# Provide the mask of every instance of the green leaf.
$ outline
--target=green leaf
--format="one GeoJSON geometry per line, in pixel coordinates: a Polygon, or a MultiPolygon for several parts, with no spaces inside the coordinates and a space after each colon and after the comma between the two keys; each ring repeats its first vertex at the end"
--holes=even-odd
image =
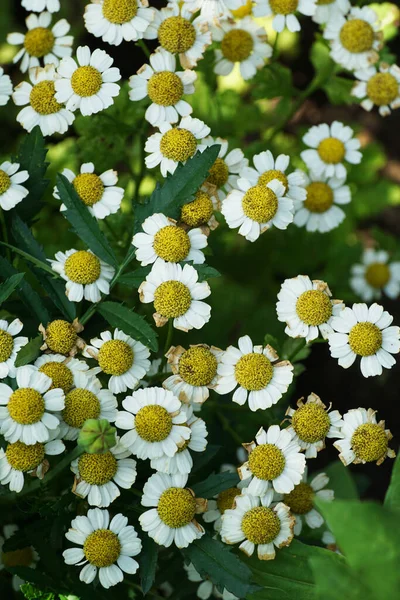
{"type": "Polygon", "coordinates": [[[143,317],[134,312],[133,310],[114,302],[105,302],[100,304],[97,310],[108,322],[112,327],[116,327],[120,329],[128,335],[141,342],[153,351],[157,351],[158,347],[157,334],[143,317]]]}
{"type": "Polygon", "coordinates": [[[221,273],[214,268],[208,265],[204,264],[201,265],[197,264],[192,264],[192,265],[196,270],[198,274],[198,281],[201,282],[205,281],[211,278],[221,277],[221,273]]]}
{"type": "Polygon", "coordinates": [[[391,509],[400,509],[400,453],[397,457],[393,467],[390,484],[386,494],[384,502],[385,506],[391,509]]]}
{"type": "Polygon", "coordinates": [[[84,242],[96,256],[111,266],[117,267],[118,265],[115,255],[106,238],[101,231],[96,220],[90,213],[79,197],[73,186],[63,174],[57,174],[57,187],[61,200],[68,209],[63,213],[71,224],[75,232],[84,242]]]}
{"type": "Polygon", "coordinates": [[[206,498],[208,499],[213,497],[220,492],[229,488],[237,486],[240,480],[237,473],[224,472],[217,474],[211,474],[205,481],[194,484],[192,487],[196,497],[206,498]]]}
{"type": "Polygon", "coordinates": [[[276,62],[268,65],[258,72],[253,82],[254,86],[252,91],[253,97],[260,99],[270,99],[283,96],[291,96],[293,87],[292,84],[292,75],[290,69],[276,62]]]}
{"type": "Polygon", "coordinates": [[[58,275],[53,271],[49,265],[42,261],[37,259],[33,256],[26,252],[10,244],[4,242],[0,242],[1,245],[9,248],[29,262],[30,262],[39,268],[49,273],[54,277],[58,277],[58,275]]]}
{"type": "Polygon", "coordinates": [[[7,300],[7,299],[18,287],[24,277],[24,273],[18,273],[13,275],[7,279],[4,283],[0,285],[0,305],[7,300]]]}
{"type": "Polygon", "coordinates": [[[56,600],[55,594],[51,592],[44,592],[40,590],[31,584],[29,583],[25,583],[19,588],[24,597],[28,600],[56,600]]]}
{"type": "Polygon", "coordinates": [[[142,539],[142,550],[139,557],[140,569],[139,568],[142,591],[144,596],[148,593],[154,584],[157,566],[158,556],[158,546],[149,536],[145,535],[142,539]]]}
{"type": "Polygon", "coordinates": [[[118,279],[118,283],[126,286],[132,288],[138,289],[139,287],[151,270],[151,266],[144,266],[146,267],[141,267],[132,272],[121,275],[118,279]]]}
{"type": "Polygon", "coordinates": [[[324,81],[328,80],[330,76],[334,73],[335,69],[335,63],[330,56],[330,50],[328,46],[321,40],[317,40],[312,46],[310,54],[310,58],[316,72],[318,79],[324,81]]]}
{"type": "Polygon", "coordinates": [[[347,600],[374,600],[364,585],[362,580],[349,567],[344,561],[342,563],[335,561],[328,554],[323,556],[312,556],[309,561],[314,575],[316,590],[316,595],[319,600],[338,600],[338,598],[344,598],[347,600]]]}
{"type": "Polygon", "coordinates": [[[339,105],[348,104],[348,105],[357,103],[358,101],[356,97],[351,95],[351,91],[354,85],[354,81],[343,77],[335,76],[329,77],[329,79],[323,87],[323,88],[327,95],[329,100],[332,104],[339,105]]]}
{"type": "Polygon", "coordinates": [[[353,479],[349,468],[345,467],[340,461],[336,460],[336,461],[327,466],[324,470],[329,477],[329,484],[327,487],[334,490],[335,495],[335,499],[350,500],[355,500],[359,498],[357,487],[353,479]]]}
{"type": "Polygon", "coordinates": [[[20,349],[17,355],[15,363],[15,367],[20,367],[30,363],[34,361],[40,354],[40,349],[43,344],[43,339],[41,335],[31,340],[24,346],[20,349]]]}
{"type": "Polygon", "coordinates": [[[221,449],[221,446],[218,445],[208,444],[204,452],[200,453],[196,453],[193,457],[193,467],[191,473],[198,471],[207,465],[208,466],[213,458],[216,456],[221,449]]]}

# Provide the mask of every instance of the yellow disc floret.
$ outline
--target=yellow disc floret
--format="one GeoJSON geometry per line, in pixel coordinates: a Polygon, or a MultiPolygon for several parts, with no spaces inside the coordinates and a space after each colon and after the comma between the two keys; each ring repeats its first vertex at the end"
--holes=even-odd
{"type": "Polygon", "coordinates": [[[320,157],[325,163],[332,164],[337,164],[341,162],[345,157],[346,149],[344,143],[340,140],[336,138],[332,137],[328,137],[320,142],[318,148],[318,153],[320,157]]]}
{"type": "Polygon", "coordinates": [[[15,391],[12,394],[7,405],[10,416],[14,421],[22,425],[28,425],[36,423],[40,421],[45,411],[45,403],[41,394],[32,388],[20,388],[15,391]]]}
{"type": "Polygon", "coordinates": [[[186,19],[180,16],[172,16],[162,22],[158,30],[158,39],[162,47],[172,54],[180,53],[184,53],[192,47],[196,39],[196,31],[194,26],[186,19]]]}
{"type": "Polygon", "coordinates": [[[127,372],[132,367],[134,360],[134,353],[130,345],[126,342],[122,340],[114,339],[105,342],[99,350],[98,357],[98,363],[104,373],[111,375],[121,375],[127,372]]]}
{"type": "Polygon", "coordinates": [[[399,94],[399,83],[391,73],[385,72],[387,73],[377,73],[368,80],[367,87],[367,95],[374,104],[380,106],[390,105],[395,100],[399,94]]]}
{"type": "Polygon", "coordinates": [[[378,326],[369,322],[361,322],[352,327],[348,338],[350,347],[355,354],[362,356],[370,356],[375,354],[382,346],[382,333],[378,326]]]}
{"type": "Polygon", "coordinates": [[[270,188],[258,184],[258,185],[251,187],[245,194],[242,200],[242,205],[245,215],[258,223],[268,223],[276,214],[278,207],[278,200],[276,195],[270,188]]]}
{"type": "Polygon", "coordinates": [[[170,262],[180,262],[186,259],[189,253],[191,245],[189,236],[183,228],[172,225],[164,227],[157,232],[154,237],[153,247],[156,254],[165,261],[170,262]]]}
{"type": "Polygon", "coordinates": [[[101,87],[103,82],[101,73],[98,70],[91,66],[81,66],[75,70],[71,78],[71,85],[74,92],[81,97],[89,97],[98,93],[101,87]]]}
{"type": "Polygon", "coordinates": [[[25,49],[29,55],[37,58],[41,58],[47,55],[53,50],[55,39],[55,37],[51,30],[43,27],[38,27],[27,31],[24,41],[25,49]]]}
{"type": "Polygon", "coordinates": [[[41,115],[48,115],[58,113],[63,107],[63,105],[57,102],[55,98],[55,87],[53,81],[45,80],[34,85],[30,93],[30,104],[34,111],[41,115]]]}
{"type": "Polygon", "coordinates": [[[224,57],[232,62],[241,62],[247,59],[251,54],[253,50],[254,42],[250,33],[243,29],[232,29],[225,34],[221,42],[221,50],[224,57]]]}
{"type": "Polygon", "coordinates": [[[37,468],[44,460],[45,454],[44,444],[38,443],[31,445],[27,445],[20,441],[14,443],[8,444],[6,450],[6,457],[8,462],[13,469],[23,472],[28,472],[37,468]]]}
{"type": "Polygon", "coordinates": [[[323,182],[312,182],[306,187],[307,196],[303,206],[311,212],[318,213],[324,213],[332,206],[334,199],[334,195],[330,186],[323,182]]]}
{"type": "Polygon", "coordinates": [[[57,320],[50,322],[46,329],[45,334],[46,343],[49,349],[56,353],[64,354],[69,354],[75,346],[77,339],[77,334],[72,324],[64,320],[57,320]]]}
{"type": "Polygon", "coordinates": [[[13,337],[7,332],[1,329],[0,330],[0,363],[7,361],[10,357],[12,353],[14,345],[13,337]]]}
{"type": "Polygon", "coordinates": [[[257,183],[260,185],[266,185],[270,182],[275,179],[279,180],[284,186],[286,192],[288,188],[288,180],[283,172],[275,169],[264,172],[259,178],[257,183]]]}
{"type": "Polygon", "coordinates": [[[196,346],[190,348],[182,354],[179,360],[179,374],[183,380],[193,386],[205,386],[209,385],[216,375],[217,371],[217,360],[214,354],[207,348],[200,346],[196,346]]]}
{"type": "Polygon", "coordinates": [[[232,509],[233,507],[234,501],[237,496],[241,494],[241,492],[238,488],[234,487],[235,488],[229,488],[219,493],[217,499],[217,507],[221,514],[224,514],[227,509],[232,509]]]}
{"type": "Polygon", "coordinates": [[[11,186],[11,179],[7,173],[4,170],[0,169],[0,195],[3,195],[11,186]]]}
{"type": "Polygon", "coordinates": [[[156,290],[154,296],[154,306],[157,313],[166,318],[176,318],[185,314],[190,308],[192,300],[190,292],[186,285],[178,281],[170,280],[159,285],[156,290]]]}
{"type": "Polygon", "coordinates": [[[135,427],[139,436],[146,441],[151,443],[160,442],[166,439],[170,434],[173,425],[171,416],[167,410],[160,405],[146,405],[139,410],[135,418],[135,427]]]}
{"type": "Polygon", "coordinates": [[[303,323],[312,326],[319,326],[328,321],[332,315],[332,304],[328,295],[320,290],[308,290],[300,295],[296,303],[296,313],[303,323]]]}
{"type": "Polygon", "coordinates": [[[252,0],[247,0],[245,4],[236,9],[232,10],[231,11],[234,17],[238,19],[242,19],[244,17],[252,14],[252,10],[253,4],[252,0]]]}
{"type": "Polygon", "coordinates": [[[216,186],[218,189],[222,187],[227,183],[229,175],[229,170],[227,165],[225,161],[221,158],[217,157],[217,158],[212,166],[209,171],[209,175],[206,181],[211,184],[216,186]]]}
{"type": "Polygon", "coordinates": [[[148,82],[148,94],[151,101],[158,105],[165,106],[174,106],[182,98],[184,91],[183,83],[179,76],[175,73],[168,71],[153,73],[148,82]]]}
{"type": "Polygon", "coordinates": [[[315,403],[307,403],[296,410],[292,418],[292,425],[296,433],[301,440],[307,443],[313,443],[324,440],[330,428],[331,424],[328,414],[322,406],[315,403]]]}
{"type": "Polygon", "coordinates": [[[317,0],[317,5],[327,5],[331,4],[336,0],[317,0]]]}
{"type": "Polygon", "coordinates": [[[84,285],[92,284],[99,279],[101,271],[101,267],[99,259],[95,255],[88,251],[76,251],[65,260],[64,269],[66,275],[72,282],[84,285]]]}
{"type": "Polygon", "coordinates": [[[115,563],[119,557],[121,552],[121,544],[117,535],[108,529],[99,529],[88,535],[84,543],[83,550],[86,558],[89,562],[91,564],[98,568],[108,567],[115,563]]]}
{"type": "Polygon", "coordinates": [[[73,185],[75,189],[82,201],[87,206],[92,206],[101,200],[104,192],[104,185],[99,176],[93,173],[81,173],[74,178],[73,185]]]}
{"type": "Polygon", "coordinates": [[[80,456],[78,461],[79,477],[83,480],[91,485],[95,485],[100,486],[105,484],[112,480],[117,471],[117,461],[114,455],[110,451],[102,454],[93,454],[85,453],[80,456]]]}
{"type": "Polygon", "coordinates": [[[263,354],[259,353],[249,353],[241,357],[236,364],[235,369],[235,376],[236,380],[241,387],[247,390],[253,391],[260,390],[266,387],[273,377],[273,367],[270,360],[263,354]]]}
{"type": "Polygon", "coordinates": [[[76,388],[68,393],[65,398],[65,407],[62,412],[63,419],[68,426],[75,428],[81,428],[87,419],[96,419],[99,417],[101,410],[100,401],[94,393],[88,390],[81,388],[76,388]]]}
{"type": "Polygon", "coordinates": [[[344,24],[339,35],[341,43],[345,49],[352,53],[359,53],[366,52],[372,49],[375,35],[373,29],[369,23],[361,19],[351,19],[344,24]]]}
{"type": "Polygon", "coordinates": [[[390,270],[387,264],[381,263],[371,263],[367,268],[365,274],[365,278],[368,283],[373,287],[377,289],[383,288],[388,282],[390,278],[390,270]]]}
{"type": "Polygon", "coordinates": [[[191,202],[182,206],[181,213],[181,221],[190,227],[198,227],[201,225],[208,223],[214,212],[213,202],[209,194],[201,190],[195,194],[195,199],[191,202]]]}
{"type": "Polygon", "coordinates": [[[72,388],[74,381],[72,373],[68,366],[60,362],[53,361],[49,361],[41,366],[38,370],[48,376],[52,380],[52,384],[49,389],[61,388],[66,395],[72,388]]]}
{"type": "Polygon", "coordinates": [[[279,518],[273,509],[261,506],[255,507],[246,512],[242,519],[241,528],[244,534],[249,541],[255,544],[269,544],[277,537],[280,531],[281,527],[280,519],[279,518]]]}
{"type": "Polygon", "coordinates": [[[384,430],[380,425],[372,423],[366,423],[359,426],[354,432],[351,441],[352,448],[357,458],[362,461],[369,462],[375,462],[385,457],[388,449],[388,441],[387,436],[384,430]]]}
{"type": "Polygon", "coordinates": [[[17,567],[23,566],[28,567],[32,564],[33,560],[33,554],[32,547],[28,547],[8,552],[2,553],[1,558],[3,565],[8,568],[17,567]]]}
{"type": "Polygon", "coordinates": [[[266,481],[270,481],[276,479],[283,471],[285,467],[285,458],[281,450],[273,444],[268,443],[256,446],[251,452],[249,456],[249,467],[252,473],[259,479],[266,481]]]}
{"type": "Polygon", "coordinates": [[[300,515],[306,514],[312,510],[313,506],[314,491],[311,486],[305,482],[301,482],[300,484],[296,485],[292,491],[288,494],[284,495],[283,501],[290,509],[292,513],[300,515]]]}
{"type": "Polygon", "coordinates": [[[194,135],[188,130],[176,127],[167,131],[162,137],[160,143],[160,151],[166,158],[171,159],[177,162],[184,162],[195,154],[197,147],[197,141],[194,135]]]}
{"type": "Polygon", "coordinates": [[[180,488],[173,487],[164,491],[160,497],[157,509],[160,519],[169,527],[174,529],[183,527],[191,522],[195,516],[196,508],[196,504],[195,499],[189,490],[180,488]]]}
{"type": "Polygon", "coordinates": [[[272,11],[276,14],[288,15],[295,12],[298,6],[298,0],[270,0],[270,4],[272,11]]]}
{"type": "Polygon", "coordinates": [[[138,10],[138,5],[137,0],[104,0],[102,7],[104,17],[111,23],[119,25],[130,22],[136,15],[138,10]]]}

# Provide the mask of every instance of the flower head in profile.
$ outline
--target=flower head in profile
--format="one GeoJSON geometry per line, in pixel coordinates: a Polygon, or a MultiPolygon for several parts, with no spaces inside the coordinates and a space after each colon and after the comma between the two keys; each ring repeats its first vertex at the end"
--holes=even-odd
{"type": "Polygon", "coordinates": [[[237,187],[237,183],[239,175],[248,164],[248,159],[244,157],[243,151],[239,148],[234,148],[229,150],[229,142],[223,138],[208,136],[203,141],[208,147],[217,144],[221,146],[218,156],[209,171],[209,175],[205,181],[205,187],[209,189],[213,186],[217,189],[218,200],[222,201],[226,197],[226,193],[237,187]]]}
{"type": "Polygon", "coordinates": [[[124,41],[130,42],[142,39],[154,17],[155,10],[148,8],[148,0],[93,0],[85,7],[84,20],[86,29],[96,37],[101,39],[111,45],[119,45],[124,41]]]}
{"type": "Polygon", "coordinates": [[[301,30],[301,26],[297,16],[298,13],[307,16],[314,16],[317,6],[317,0],[255,0],[256,4],[254,11],[254,15],[258,17],[265,16],[273,16],[272,27],[276,32],[280,33],[286,28],[293,33],[301,30]]]}
{"type": "Polygon", "coordinates": [[[0,66],[0,106],[5,106],[8,102],[11,96],[13,89],[12,82],[10,76],[4,73],[4,69],[0,66]]]}
{"type": "Polygon", "coordinates": [[[18,335],[21,331],[23,327],[22,323],[19,319],[15,319],[10,323],[0,318],[0,380],[9,377],[15,377],[16,370],[15,363],[17,355],[20,349],[28,343],[28,337],[18,335]]]}
{"type": "Polygon", "coordinates": [[[361,258],[361,264],[356,264],[352,266],[351,271],[350,285],[355,293],[367,302],[373,299],[379,299],[383,293],[391,299],[396,299],[400,293],[400,262],[389,262],[389,254],[383,250],[375,250],[372,248],[365,249],[361,258]]]}
{"type": "Polygon", "coordinates": [[[351,92],[353,96],[361,99],[361,105],[365,110],[371,111],[375,105],[379,109],[379,114],[384,117],[390,114],[392,109],[396,109],[400,107],[400,68],[396,65],[389,65],[385,63],[381,63],[378,68],[375,66],[371,66],[365,69],[357,70],[354,74],[357,80],[351,92]]]}

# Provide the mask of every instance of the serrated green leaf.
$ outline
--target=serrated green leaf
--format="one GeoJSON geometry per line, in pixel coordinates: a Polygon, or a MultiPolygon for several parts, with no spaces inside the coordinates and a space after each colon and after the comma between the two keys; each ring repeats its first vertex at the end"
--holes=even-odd
{"type": "Polygon", "coordinates": [[[270,99],[282,96],[291,96],[292,92],[292,75],[290,69],[276,62],[265,66],[263,69],[258,72],[253,82],[253,88],[252,92],[255,98],[264,99],[270,99]]]}
{"type": "Polygon", "coordinates": [[[350,500],[355,500],[359,498],[357,487],[352,477],[350,470],[337,460],[325,468],[324,471],[329,477],[329,488],[334,490],[335,495],[335,499],[350,500]]]}
{"type": "Polygon", "coordinates": [[[145,597],[154,584],[157,566],[158,554],[158,546],[149,536],[145,535],[142,539],[142,549],[139,557],[140,571],[140,576],[142,592],[145,597]]]}
{"type": "Polygon", "coordinates": [[[24,273],[18,273],[13,275],[6,280],[3,284],[0,284],[0,305],[7,300],[10,295],[16,290],[24,277],[24,273]]]}
{"type": "Polygon", "coordinates": [[[54,277],[58,277],[58,275],[52,270],[50,266],[42,261],[37,259],[33,256],[26,252],[10,244],[4,242],[0,242],[0,245],[7,247],[13,250],[17,254],[21,256],[26,260],[44,271],[48,272],[50,274],[54,277]]]}
{"type": "Polygon", "coordinates": [[[98,311],[108,322],[112,326],[120,329],[128,335],[141,342],[153,351],[157,351],[158,347],[157,335],[153,329],[144,318],[125,306],[114,302],[104,302],[98,306],[98,311]]]}
{"type": "Polygon", "coordinates": [[[15,367],[20,367],[32,363],[40,354],[40,349],[43,344],[43,339],[41,335],[31,340],[24,346],[20,349],[17,355],[15,363],[15,367]]]}
{"type": "Polygon", "coordinates": [[[197,483],[191,486],[196,496],[198,497],[210,499],[220,492],[229,488],[237,486],[240,480],[237,473],[224,472],[217,474],[211,474],[205,481],[197,483]]]}
{"type": "Polygon", "coordinates": [[[132,288],[138,289],[147,276],[151,270],[151,266],[141,267],[132,272],[121,275],[118,279],[118,283],[126,286],[132,288]]]}
{"type": "Polygon", "coordinates": [[[395,509],[400,510],[400,454],[398,454],[392,472],[390,484],[386,494],[384,502],[387,507],[391,509],[395,509]]]}

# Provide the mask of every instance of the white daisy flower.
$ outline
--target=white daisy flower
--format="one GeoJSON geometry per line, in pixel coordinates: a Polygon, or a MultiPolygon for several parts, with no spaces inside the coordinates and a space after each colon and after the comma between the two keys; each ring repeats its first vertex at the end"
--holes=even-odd
{"type": "Polygon", "coordinates": [[[257,17],[266,16],[273,16],[272,25],[272,29],[278,33],[282,32],[286,28],[293,33],[301,30],[301,26],[296,14],[297,13],[307,16],[312,16],[316,13],[317,0],[256,0],[256,5],[252,13],[257,17]]]}
{"type": "Polygon", "coordinates": [[[10,210],[22,201],[29,193],[28,189],[20,185],[29,179],[29,174],[27,170],[19,171],[20,165],[19,163],[13,163],[6,161],[0,164],[0,209],[5,211],[10,210]]]}
{"type": "Polygon", "coordinates": [[[14,56],[13,62],[16,63],[22,59],[20,69],[24,73],[30,68],[40,66],[41,60],[45,65],[52,64],[57,67],[60,58],[71,56],[72,52],[73,36],[67,34],[70,29],[70,24],[64,19],[59,20],[50,30],[50,26],[52,19],[52,15],[48,12],[44,12],[38,15],[30,14],[25,21],[28,30],[26,34],[18,33],[10,33],[7,37],[7,42],[12,45],[22,46],[21,50],[14,56]]]}
{"type": "MultiPolygon", "coordinates": [[[[206,234],[211,230],[215,230],[219,224],[214,216],[214,212],[220,209],[219,196],[224,197],[226,196],[221,190],[217,192],[214,186],[206,184],[202,186],[195,194],[193,200],[181,206],[180,219],[180,223],[187,228],[193,228],[202,227],[206,234]]],[[[216,162],[219,160],[217,157],[216,162]]]]}
{"type": "Polygon", "coordinates": [[[377,14],[368,6],[362,7],[353,7],[346,16],[337,12],[334,17],[327,24],[324,31],[324,35],[325,39],[329,40],[331,45],[331,56],[335,62],[349,70],[365,69],[378,60],[379,56],[378,52],[382,46],[383,35],[380,30],[381,24],[379,23],[377,14]]]}
{"type": "MultiPolygon", "coordinates": [[[[65,169],[61,172],[73,185],[82,202],[86,205],[90,213],[97,219],[103,219],[111,214],[115,214],[120,208],[125,189],[116,186],[118,179],[118,173],[112,169],[107,170],[100,175],[95,174],[95,168],[93,163],[85,163],[81,165],[79,174],[75,175],[70,169],[65,169]]],[[[60,196],[56,185],[54,188],[53,195],[56,199],[60,200],[60,196]]],[[[66,207],[63,203],[60,207],[60,211],[65,211],[66,207]]]]}
{"type": "Polygon", "coordinates": [[[228,18],[232,17],[232,12],[230,11],[240,8],[243,4],[243,0],[183,0],[183,7],[192,13],[200,12],[199,20],[201,20],[207,23],[215,25],[228,18]]]}
{"type": "Polygon", "coordinates": [[[275,549],[290,545],[293,538],[294,517],[290,514],[288,506],[280,502],[271,508],[273,494],[271,490],[260,498],[247,494],[236,497],[235,508],[226,510],[222,520],[221,538],[224,543],[233,544],[240,542],[239,548],[248,556],[252,556],[256,547],[259,560],[273,560],[276,554],[275,549]]]}
{"type": "Polygon", "coordinates": [[[301,449],[297,441],[293,440],[291,432],[284,429],[280,429],[278,425],[271,425],[266,431],[261,427],[256,436],[256,440],[243,446],[249,453],[248,461],[238,468],[239,477],[247,484],[244,493],[256,496],[264,496],[271,487],[278,493],[290,493],[300,481],[305,469],[306,461],[304,454],[300,453],[301,449]]]}
{"type": "MultiPolygon", "coordinates": [[[[234,508],[235,504],[235,498],[241,495],[241,488],[245,487],[244,482],[240,482],[237,487],[228,488],[222,491],[213,499],[209,500],[207,510],[203,516],[203,520],[207,523],[213,523],[214,530],[220,533],[222,525],[222,518],[226,510],[234,508]]],[[[228,466],[232,468],[232,472],[236,472],[236,468],[232,465],[228,466]]],[[[231,468],[221,469],[221,472],[226,471],[231,471],[231,468]]]]}
{"type": "Polygon", "coordinates": [[[396,65],[389,65],[385,63],[381,63],[378,68],[375,66],[371,66],[366,69],[355,71],[354,75],[357,80],[352,90],[352,95],[362,100],[361,105],[366,111],[371,111],[374,106],[379,107],[379,114],[384,117],[391,113],[391,109],[395,109],[400,107],[400,68],[396,65]]]}
{"type": "Polygon", "coordinates": [[[221,358],[218,367],[219,379],[216,386],[217,394],[227,394],[235,389],[232,400],[238,404],[243,405],[248,401],[250,410],[255,411],[260,409],[264,410],[277,403],[288,388],[293,379],[293,365],[288,361],[280,361],[276,352],[271,346],[253,345],[251,338],[247,335],[239,338],[238,347],[229,346],[221,358]]]}
{"type": "Polygon", "coordinates": [[[29,75],[32,85],[26,81],[22,82],[16,87],[12,96],[14,103],[18,106],[25,106],[17,115],[17,120],[29,133],[35,126],[39,126],[43,135],[48,136],[58,133],[62,134],[67,131],[69,126],[73,123],[75,116],[55,99],[55,83],[58,77],[55,71],[55,67],[52,65],[47,65],[43,68],[34,68],[29,70],[29,75]]]}
{"type": "Polygon", "coordinates": [[[85,7],[84,20],[86,29],[96,37],[101,37],[103,41],[113,45],[119,45],[124,41],[136,41],[143,38],[144,34],[153,20],[155,11],[148,7],[148,0],[93,0],[85,7]]]}
{"type": "Polygon", "coordinates": [[[146,140],[145,149],[149,154],[145,159],[146,168],[154,168],[160,164],[161,173],[165,178],[168,173],[174,173],[179,162],[184,163],[198,151],[202,152],[206,147],[201,140],[210,133],[210,128],[199,119],[186,116],[181,119],[180,124],[174,127],[168,123],[164,123],[159,127],[160,131],[152,135],[146,140]]]}
{"type": "MultiPolygon", "coordinates": [[[[39,556],[36,551],[32,546],[28,546],[17,551],[4,552],[3,547],[5,541],[12,537],[19,529],[17,525],[11,524],[3,526],[3,535],[0,534],[0,572],[6,567],[20,566],[35,569],[36,565],[39,560],[39,556]]],[[[12,575],[12,586],[15,592],[20,592],[20,586],[26,582],[16,575],[12,575]]]]}
{"type": "Polygon", "coordinates": [[[61,103],[65,103],[68,110],[75,112],[78,108],[83,116],[88,116],[99,112],[110,107],[114,102],[114,97],[118,96],[121,87],[116,83],[121,77],[119,69],[112,66],[114,61],[107,53],[97,47],[91,54],[89,46],[79,46],[76,53],[77,59],[69,57],[62,60],[57,70],[61,78],[55,81],[56,100],[61,103]]]}
{"type": "Polygon", "coordinates": [[[179,548],[185,548],[196,539],[201,538],[205,533],[204,528],[195,520],[195,515],[204,512],[207,506],[207,500],[195,498],[193,491],[185,487],[187,480],[187,475],[168,475],[164,473],[156,473],[150,477],[144,486],[141,504],[147,507],[154,507],[140,515],[139,520],[142,529],[158,544],[169,548],[174,543],[179,548]]]}
{"type": "Polygon", "coordinates": [[[47,11],[51,13],[58,12],[60,9],[60,0],[21,0],[21,4],[27,11],[38,12],[47,11]]]}
{"type": "Polygon", "coordinates": [[[393,458],[397,455],[392,449],[388,447],[388,443],[393,437],[389,429],[385,429],[385,421],[382,420],[377,422],[376,415],[376,411],[372,409],[359,408],[357,409],[352,409],[343,415],[344,423],[341,430],[341,439],[335,442],[334,445],[339,451],[339,457],[343,464],[346,466],[352,463],[357,464],[364,464],[370,462],[375,462],[378,466],[384,461],[386,457],[393,458]]]}
{"type": "Polygon", "coordinates": [[[34,364],[38,368],[39,372],[45,373],[52,381],[52,387],[49,389],[61,388],[65,395],[74,388],[78,386],[84,377],[92,377],[100,370],[95,368],[90,370],[88,365],[84,361],[71,357],[59,354],[46,353],[38,357],[34,364]]]}
{"type": "Polygon", "coordinates": [[[249,80],[256,74],[257,70],[263,67],[267,58],[272,57],[272,47],[266,42],[267,36],[264,27],[260,27],[249,15],[238,21],[225,20],[212,30],[213,41],[220,42],[219,46],[215,51],[215,63],[214,72],[218,75],[226,76],[231,73],[236,63],[239,63],[240,68],[240,72],[244,80],[249,80]]]}
{"type": "Polygon", "coordinates": [[[209,580],[204,580],[196,570],[192,563],[187,564],[189,565],[185,564],[183,566],[187,574],[189,581],[196,583],[200,583],[197,589],[196,596],[202,600],[208,600],[212,596],[224,600],[239,600],[239,598],[234,595],[226,589],[224,588],[222,593],[220,593],[215,585],[209,580]]]}
{"type": "Polygon", "coordinates": [[[359,153],[360,141],[354,135],[353,129],[335,120],[331,125],[324,123],[320,125],[311,127],[303,137],[303,143],[311,148],[301,152],[301,157],[304,161],[309,169],[319,176],[335,177],[338,179],[345,179],[347,174],[346,168],[343,163],[345,161],[351,164],[360,164],[362,157],[361,151],[359,153]]]}
{"type": "Polygon", "coordinates": [[[332,357],[337,358],[340,366],[347,369],[355,362],[357,355],[361,357],[360,367],[364,377],[381,375],[384,368],[391,369],[396,362],[392,354],[400,353],[400,328],[396,326],[390,326],[393,320],[392,316],[379,305],[375,303],[369,307],[365,304],[360,303],[344,309],[332,319],[331,326],[336,333],[331,333],[328,339],[332,357]]]}
{"type": "Polygon", "coordinates": [[[15,360],[20,349],[28,343],[29,339],[24,336],[18,336],[23,327],[23,323],[19,319],[15,319],[10,323],[4,320],[0,319],[0,379],[3,379],[7,377],[15,377],[16,370],[15,365],[15,360]]]}
{"type": "Polygon", "coordinates": [[[214,186],[217,190],[218,197],[221,201],[226,197],[226,193],[237,187],[237,182],[240,174],[248,165],[248,159],[244,157],[243,151],[237,147],[228,152],[229,141],[218,137],[216,138],[209,136],[201,141],[208,146],[216,145],[217,144],[221,146],[218,156],[213,165],[209,170],[209,174],[205,182],[206,187],[214,186]]]}
{"type": "Polygon", "coordinates": [[[324,24],[328,23],[331,19],[335,19],[339,15],[346,16],[352,6],[349,0],[317,0],[316,8],[315,12],[312,16],[312,20],[319,24],[324,24]]]}
{"type": "Polygon", "coordinates": [[[146,109],[145,118],[151,125],[158,127],[164,123],[176,123],[182,117],[190,115],[193,109],[189,103],[182,99],[184,95],[193,94],[195,90],[194,83],[197,77],[196,71],[188,69],[176,72],[176,57],[162,48],[158,48],[149,58],[150,65],[145,64],[137,71],[137,75],[131,76],[129,80],[130,91],[129,96],[132,101],[137,101],[147,97],[151,100],[152,104],[146,109]]]}
{"type": "Polygon", "coordinates": [[[91,346],[87,345],[83,351],[83,355],[88,358],[93,358],[98,361],[99,370],[111,376],[108,382],[108,387],[112,392],[117,394],[135,388],[140,380],[145,376],[150,367],[150,362],[148,359],[150,353],[149,349],[140,342],[135,340],[117,328],[113,332],[109,331],[105,331],[100,334],[100,338],[94,338],[90,340],[91,346]]]}
{"type": "Polygon", "coordinates": [[[321,335],[325,340],[332,331],[332,319],[341,313],[344,306],[341,300],[331,300],[331,292],[327,283],[319,280],[311,280],[307,275],[300,275],[284,281],[278,294],[278,301],[276,306],[278,321],[286,323],[285,334],[291,337],[304,337],[307,343],[317,338],[321,335]]]}
{"type": "Polygon", "coordinates": [[[139,286],[139,295],[141,302],[146,303],[153,302],[156,311],[153,316],[157,327],[165,325],[169,319],[173,319],[173,327],[186,332],[192,328],[200,329],[210,320],[211,306],[201,301],[210,295],[211,291],[207,282],[198,282],[198,272],[190,265],[186,264],[183,268],[180,264],[166,263],[160,259],[157,259],[145,281],[139,286]]]}
{"type": "Polygon", "coordinates": [[[100,301],[102,293],[108,295],[110,290],[110,282],[115,274],[115,269],[94,255],[91,250],[79,250],[71,249],[64,252],[57,252],[53,261],[49,259],[52,269],[59,274],[66,282],[66,294],[70,301],[75,302],[81,302],[84,298],[93,303],[100,301]]]}
{"type": "Polygon", "coordinates": [[[72,520],[70,529],[65,535],[68,540],[83,547],[67,549],[62,553],[66,564],[79,566],[85,564],[79,575],[80,580],[88,584],[92,583],[98,572],[101,585],[107,589],[123,581],[124,577],[123,573],[135,574],[139,567],[138,562],[131,557],[140,554],[142,545],[133,526],[128,525],[128,519],[120,513],[114,516],[110,522],[109,511],[97,508],[88,510],[87,516],[78,516],[72,520]]]}
{"type": "Polygon", "coordinates": [[[56,429],[59,424],[59,418],[53,413],[64,409],[64,392],[60,389],[50,389],[53,381],[43,373],[39,372],[37,368],[30,365],[16,369],[16,378],[17,387],[15,391],[4,383],[0,383],[0,431],[4,436],[6,440],[12,443],[20,441],[28,445],[32,445],[38,442],[46,442],[50,440],[52,435],[51,431],[56,429]]]}
{"type": "Polygon", "coordinates": [[[361,258],[361,264],[356,264],[351,267],[351,272],[350,285],[354,292],[367,302],[373,299],[378,299],[382,296],[382,292],[391,299],[396,299],[400,293],[400,262],[395,262],[389,263],[389,254],[383,250],[375,250],[372,248],[365,249],[361,258]]]}
{"type": "Polygon", "coordinates": [[[12,93],[13,89],[12,82],[8,74],[4,74],[4,69],[0,66],[0,106],[3,106],[7,104],[12,93]]]}

